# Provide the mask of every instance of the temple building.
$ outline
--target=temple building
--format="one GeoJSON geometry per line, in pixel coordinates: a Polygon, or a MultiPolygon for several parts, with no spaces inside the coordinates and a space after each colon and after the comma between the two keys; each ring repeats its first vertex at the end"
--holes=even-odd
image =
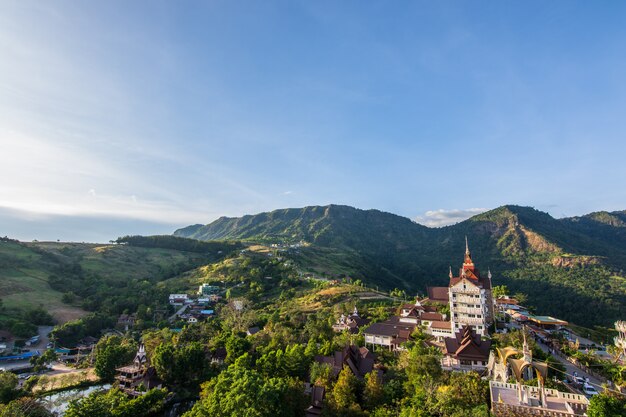
{"type": "Polygon", "coordinates": [[[315,361],[321,364],[325,364],[330,366],[334,378],[337,378],[342,369],[345,367],[349,368],[356,378],[362,379],[369,373],[375,369],[375,355],[365,347],[359,347],[355,345],[347,345],[340,351],[335,351],[331,356],[315,355],[315,361]]]}
{"type": "Polygon", "coordinates": [[[491,340],[482,340],[469,325],[465,325],[462,329],[455,333],[454,337],[446,337],[444,340],[444,345],[442,350],[444,355],[441,361],[443,369],[457,371],[473,371],[482,372],[487,369],[490,354],[491,340]]]}
{"type": "Polygon", "coordinates": [[[140,344],[138,351],[134,359],[133,364],[116,369],[117,373],[115,378],[118,383],[120,389],[130,396],[136,397],[141,395],[152,388],[157,388],[161,387],[162,383],[159,379],[156,374],[155,368],[149,365],[148,358],[146,354],[144,345],[140,344]]]}
{"type": "Polygon", "coordinates": [[[586,415],[589,400],[583,395],[549,389],[545,388],[545,381],[548,375],[548,364],[533,359],[531,350],[526,339],[526,332],[524,331],[524,338],[523,347],[521,351],[513,347],[496,348],[495,353],[491,352],[488,368],[488,375],[490,379],[490,392],[493,415],[497,417],[522,416],[536,416],[569,417],[586,415]],[[537,386],[529,386],[524,383],[535,376],[537,380],[537,386]],[[509,383],[509,378],[514,378],[515,383],[509,383]]]}
{"type": "Polygon", "coordinates": [[[343,314],[337,319],[336,323],[332,325],[332,329],[336,332],[342,332],[346,330],[352,333],[358,333],[359,328],[369,323],[369,320],[360,317],[356,305],[352,313],[348,315],[343,314]]]}
{"type": "Polygon", "coordinates": [[[466,325],[471,326],[478,335],[483,336],[488,335],[488,329],[494,318],[491,278],[491,271],[484,278],[474,264],[466,237],[466,247],[464,260],[458,276],[454,276],[450,267],[448,287],[429,287],[427,291],[429,296],[427,300],[436,303],[444,303],[444,293],[447,293],[447,301],[450,307],[451,332],[456,333],[466,325]]]}

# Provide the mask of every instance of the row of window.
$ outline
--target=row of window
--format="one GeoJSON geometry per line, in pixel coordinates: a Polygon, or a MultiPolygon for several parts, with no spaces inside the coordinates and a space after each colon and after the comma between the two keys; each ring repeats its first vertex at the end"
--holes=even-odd
{"type": "MultiPolygon", "coordinates": [[[[468,314],[464,317],[473,318],[482,318],[482,315],[478,314],[468,314]]],[[[454,318],[458,318],[458,314],[456,313],[454,313],[454,318]]]]}
{"type": "MultiPolygon", "coordinates": [[[[480,298],[480,294],[468,294],[462,293],[464,294],[459,294],[468,297],[480,298]]],[[[455,297],[456,299],[457,294],[455,293],[452,294],[454,300],[455,297]]]]}

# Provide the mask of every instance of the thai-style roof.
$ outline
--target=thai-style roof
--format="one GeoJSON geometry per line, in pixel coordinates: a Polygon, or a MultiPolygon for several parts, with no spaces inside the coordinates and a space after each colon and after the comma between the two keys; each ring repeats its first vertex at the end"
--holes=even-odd
{"type": "Polygon", "coordinates": [[[446,337],[444,340],[444,353],[446,354],[462,360],[473,360],[488,361],[491,344],[491,341],[483,341],[475,332],[471,326],[466,325],[461,329],[452,337],[446,337]]]}

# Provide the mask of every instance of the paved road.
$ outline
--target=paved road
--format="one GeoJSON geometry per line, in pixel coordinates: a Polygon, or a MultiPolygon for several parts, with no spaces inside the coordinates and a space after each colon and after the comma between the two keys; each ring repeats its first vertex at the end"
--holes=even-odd
{"type": "Polygon", "coordinates": [[[188,307],[188,305],[183,305],[182,307],[171,316],[169,317],[169,321],[172,322],[174,322],[179,315],[183,314],[188,307]]]}
{"type": "MultiPolygon", "coordinates": [[[[49,343],[49,339],[48,335],[53,328],[53,326],[38,326],[38,335],[40,336],[40,340],[37,344],[24,347],[27,349],[32,351],[35,350],[42,352],[46,349],[46,345],[49,343]]],[[[12,361],[8,362],[4,362],[0,363],[0,368],[7,370],[16,371],[29,368],[30,366],[30,360],[28,359],[26,360],[12,361]]]]}
{"type": "MultiPolygon", "coordinates": [[[[599,392],[601,389],[601,385],[606,381],[602,381],[591,375],[586,373],[581,369],[576,366],[565,359],[557,355],[553,355],[553,357],[563,364],[566,368],[566,372],[568,375],[568,379],[573,379],[574,372],[576,372],[577,376],[584,378],[589,378],[589,382],[596,387],[599,392]]],[[[543,343],[539,340],[537,340],[537,344],[545,353],[550,353],[550,348],[543,343]]]]}

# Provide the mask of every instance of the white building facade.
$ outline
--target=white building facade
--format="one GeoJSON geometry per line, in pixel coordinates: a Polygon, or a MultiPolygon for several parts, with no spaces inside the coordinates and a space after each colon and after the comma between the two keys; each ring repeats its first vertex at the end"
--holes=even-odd
{"type": "Polygon", "coordinates": [[[454,277],[450,268],[450,283],[448,289],[451,320],[451,330],[454,334],[466,325],[471,326],[478,335],[483,336],[487,335],[489,327],[493,322],[493,304],[491,280],[491,273],[489,272],[486,278],[482,277],[479,271],[473,263],[466,239],[466,249],[464,262],[460,270],[458,277],[454,277]]]}

